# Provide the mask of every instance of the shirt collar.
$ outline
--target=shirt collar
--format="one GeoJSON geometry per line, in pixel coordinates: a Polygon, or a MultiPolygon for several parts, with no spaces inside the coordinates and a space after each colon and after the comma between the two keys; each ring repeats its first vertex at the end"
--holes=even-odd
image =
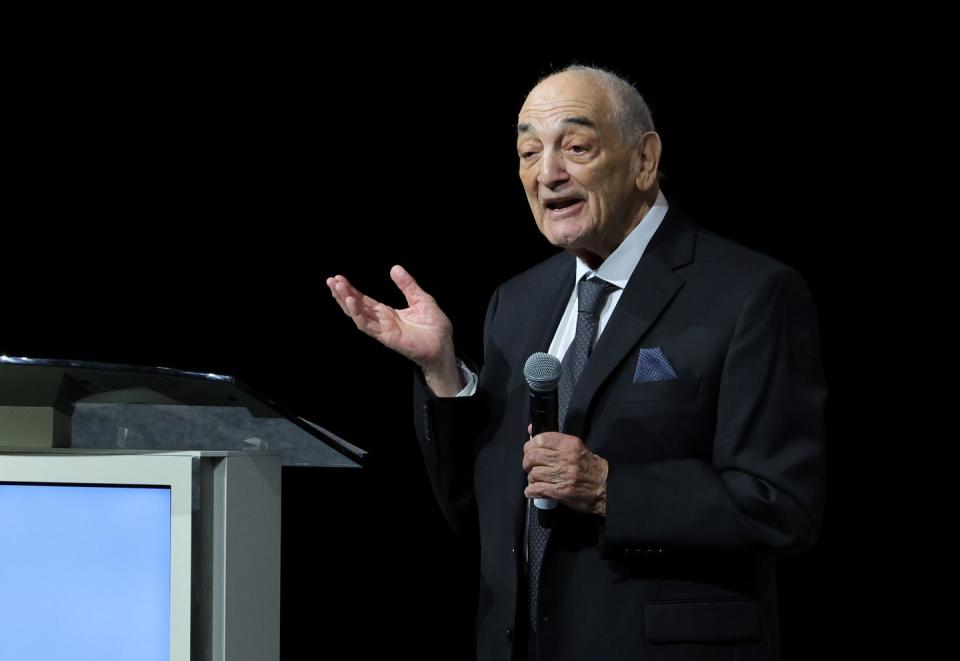
{"type": "Polygon", "coordinates": [[[583,277],[594,275],[622,289],[626,287],[628,281],[644,252],[650,240],[663,220],[669,205],[661,190],[658,192],[655,202],[648,212],[607,259],[594,271],[577,256],[576,261],[576,282],[580,282],[583,277]]]}

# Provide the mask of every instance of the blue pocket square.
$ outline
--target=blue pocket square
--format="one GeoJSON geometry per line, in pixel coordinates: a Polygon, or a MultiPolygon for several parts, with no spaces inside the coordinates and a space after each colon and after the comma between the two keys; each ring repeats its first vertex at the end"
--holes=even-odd
{"type": "Polygon", "coordinates": [[[661,349],[657,348],[640,348],[638,358],[633,378],[633,383],[665,380],[678,378],[673,368],[661,349]]]}

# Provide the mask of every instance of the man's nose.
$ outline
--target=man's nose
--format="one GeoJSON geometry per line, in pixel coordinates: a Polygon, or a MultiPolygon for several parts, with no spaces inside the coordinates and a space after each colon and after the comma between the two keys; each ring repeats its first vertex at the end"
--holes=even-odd
{"type": "Polygon", "coordinates": [[[565,162],[561,153],[557,150],[552,149],[548,149],[543,152],[540,164],[540,171],[537,179],[540,184],[551,189],[564,182],[569,179],[569,175],[566,170],[565,162]]]}

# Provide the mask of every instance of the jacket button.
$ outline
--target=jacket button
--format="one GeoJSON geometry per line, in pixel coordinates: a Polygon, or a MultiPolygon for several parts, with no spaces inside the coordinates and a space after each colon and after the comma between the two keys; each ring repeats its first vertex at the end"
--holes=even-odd
{"type": "Polygon", "coordinates": [[[514,554],[514,556],[517,552],[517,548],[515,544],[511,549],[512,554],[514,554]]]}
{"type": "Polygon", "coordinates": [[[513,634],[512,628],[508,626],[506,629],[506,634],[505,636],[508,643],[512,642],[513,634]]]}

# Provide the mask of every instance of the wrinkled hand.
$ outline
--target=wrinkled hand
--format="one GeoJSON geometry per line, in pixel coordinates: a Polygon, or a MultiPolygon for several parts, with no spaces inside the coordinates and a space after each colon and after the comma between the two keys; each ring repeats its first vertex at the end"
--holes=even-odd
{"type": "MultiPolygon", "coordinates": [[[[544,432],[528,440],[524,445],[523,468],[528,476],[528,484],[524,494],[529,498],[552,498],[579,512],[606,515],[606,480],[608,472],[608,464],[606,460],[588,450],[579,437],[555,432],[544,432]]],[[[532,424],[527,431],[532,434],[532,424]]]]}
{"type": "Polygon", "coordinates": [[[452,361],[454,356],[452,324],[447,316],[439,307],[434,298],[421,289],[412,276],[398,265],[391,268],[390,277],[405,296],[408,307],[399,310],[365,295],[357,289],[341,274],[326,279],[326,283],[335,299],[345,314],[352,319],[358,328],[384,345],[415,362],[424,369],[452,361]]]}

